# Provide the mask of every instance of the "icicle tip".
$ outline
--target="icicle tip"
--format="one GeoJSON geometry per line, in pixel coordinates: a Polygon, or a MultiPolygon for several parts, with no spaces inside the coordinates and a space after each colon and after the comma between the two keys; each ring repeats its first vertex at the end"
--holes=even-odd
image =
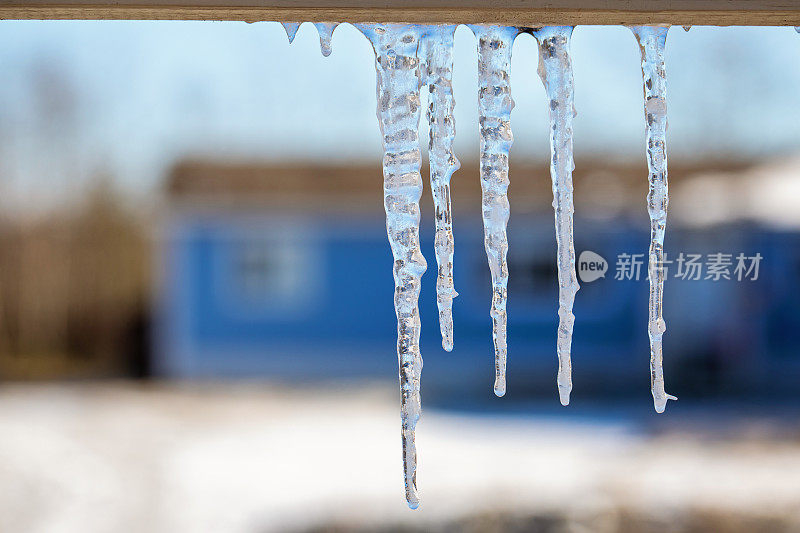
{"type": "Polygon", "coordinates": [[[568,406],[570,402],[571,387],[559,386],[559,396],[560,402],[562,406],[568,406]]]}
{"type": "Polygon", "coordinates": [[[332,38],[332,34],[338,26],[340,24],[338,23],[314,23],[314,24],[318,31],[319,35],[321,52],[324,57],[330,56],[332,52],[331,44],[332,38]]]}
{"type": "Polygon", "coordinates": [[[666,405],[668,400],[673,400],[677,402],[678,398],[670,394],[666,394],[665,396],[658,398],[654,396],[654,403],[655,411],[660,414],[665,411],[666,405]]]}
{"type": "Polygon", "coordinates": [[[557,380],[557,386],[559,394],[559,399],[562,406],[568,406],[570,402],[570,396],[573,387],[571,373],[571,364],[567,366],[560,366],[558,371],[557,380]]]}
{"type": "Polygon", "coordinates": [[[414,479],[413,486],[407,487],[406,492],[406,501],[408,506],[411,510],[415,510],[419,507],[420,503],[419,495],[418,495],[416,487],[416,479],[414,473],[414,479]]]}
{"type": "Polygon", "coordinates": [[[494,394],[498,397],[503,397],[506,393],[506,385],[505,380],[499,381],[501,380],[496,380],[494,386],[494,394]]]}

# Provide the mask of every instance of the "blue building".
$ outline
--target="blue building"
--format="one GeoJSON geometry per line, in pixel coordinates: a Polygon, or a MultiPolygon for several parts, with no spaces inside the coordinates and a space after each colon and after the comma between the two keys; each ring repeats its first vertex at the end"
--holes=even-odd
{"type": "MultiPolygon", "coordinates": [[[[163,231],[156,329],[156,365],[162,375],[183,377],[256,376],[283,379],[397,378],[396,325],[393,307],[392,259],[386,236],[379,167],[291,167],[191,162],[176,166],[169,180],[170,214],[163,231]]],[[[667,253],[760,252],[764,258],[759,281],[668,280],[665,299],[665,368],[672,391],[775,392],[794,385],[800,374],[795,332],[800,324],[799,285],[800,240],[796,234],[763,231],[747,226],[688,232],[677,227],[668,230],[667,253]]],[[[572,352],[576,395],[646,392],[649,386],[647,320],[648,285],[645,265],[638,280],[615,280],[615,260],[620,254],[647,253],[648,227],[644,205],[636,221],[624,214],[608,220],[575,218],[576,253],[590,249],[609,261],[607,277],[581,285],[575,304],[576,321],[572,352]]],[[[464,169],[454,176],[455,284],[460,296],[454,301],[455,349],[450,354],[442,350],[436,311],[432,208],[427,197],[423,201],[421,241],[428,264],[420,300],[426,394],[459,394],[475,388],[488,394],[493,377],[489,276],[483,244],[477,173],[464,169]]],[[[557,304],[554,233],[547,168],[514,168],[511,193],[529,208],[513,205],[509,231],[509,394],[555,395],[557,304]]]]}

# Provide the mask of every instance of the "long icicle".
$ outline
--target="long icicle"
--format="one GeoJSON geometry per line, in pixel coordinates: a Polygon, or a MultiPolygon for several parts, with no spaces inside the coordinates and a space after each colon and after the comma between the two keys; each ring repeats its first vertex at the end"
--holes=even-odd
{"type": "Polygon", "coordinates": [[[667,118],[666,87],[666,75],[664,53],[668,27],[658,26],[638,26],[631,28],[639,44],[641,52],[646,126],[647,163],[649,172],[648,211],[650,219],[649,276],[650,289],[648,330],[651,350],[650,359],[651,388],[655,409],[659,414],[664,411],[668,400],[678,400],[665,392],[663,364],[662,340],[666,327],[663,317],[663,290],[665,274],[663,266],[664,254],[664,240],[668,206],[668,180],[666,142],[667,118]]]}
{"type": "Polygon", "coordinates": [[[559,323],[557,337],[558,370],[557,383],[561,405],[568,405],[572,388],[571,346],[574,321],[573,306],[576,293],[579,289],[575,268],[575,255],[573,239],[573,194],[572,173],[574,169],[573,146],[573,121],[575,114],[573,99],[574,86],[572,66],[569,53],[570,41],[573,28],[569,26],[543,27],[533,33],[539,44],[539,73],[549,100],[551,159],[550,169],[554,201],[559,291],[559,323]]]}
{"type": "Polygon", "coordinates": [[[437,25],[426,27],[420,55],[423,59],[423,76],[429,92],[429,104],[427,116],[430,127],[429,145],[430,179],[435,215],[435,251],[438,269],[437,284],[437,300],[443,349],[449,352],[453,349],[453,326],[452,311],[453,299],[458,295],[454,288],[453,268],[454,243],[450,191],[451,175],[461,166],[453,151],[453,144],[455,136],[454,101],[452,84],[454,25],[437,25]]]}
{"type": "Polygon", "coordinates": [[[482,212],[484,228],[484,242],[490,270],[492,285],[492,298],[490,312],[493,324],[493,336],[495,356],[495,376],[494,393],[501,398],[506,392],[507,328],[507,290],[508,278],[507,253],[508,249],[507,226],[510,213],[507,191],[509,184],[509,154],[513,139],[510,117],[514,104],[511,94],[510,81],[510,71],[513,41],[520,31],[515,27],[476,25],[471,27],[477,39],[478,58],[479,94],[478,102],[480,134],[480,174],[482,193],[482,212]]]}
{"type": "Polygon", "coordinates": [[[415,428],[421,412],[420,387],[422,360],[419,346],[420,322],[418,303],[422,276],[428,266],[420,250],[419,235],[420,208],[419,201],[423,186],[420,172],[421,162],[418,129],[421,112],[419,91],[421,78],[417,54],[420,38],[420,29],[416,26],[367,24],[358,27],[372,43],[376,57],[377,97],[377,113],[383,140],[384,201],[388,236],[394,259],[395,307],[398,323],[398,340],[397,345],[401,391],[402,441],[406,500],[412,509],[419,505],[416,482],[416,461],[415,428]]]}

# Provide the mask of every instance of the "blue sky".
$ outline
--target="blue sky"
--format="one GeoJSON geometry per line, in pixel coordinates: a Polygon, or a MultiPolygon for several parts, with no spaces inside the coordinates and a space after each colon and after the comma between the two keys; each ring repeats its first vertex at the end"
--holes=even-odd
{"type": "MultiPolygon", "coordinates": [[[[380,142],[375,116],[375,74],[370,43],[350,25],[341,25],[334,34],[332,56],[322,58],[315,27],[304,23],[291,47],[278,23],[95,21],[4,21],[0,39],[0,63],[5,71],[0,91],[0,152],[6,181],[0,192],[35,199],[32,191],[69,189],[100,167],[112,171],[127,190],[148,191],[160,183],[166,166],[185,155],[274,159],[379,160],[380,142]],[[36,81],[44,70],[46,82],[67,88],[75,107],[63,120],[50,120],[36,96],[36,81]]],[[[667,44],[671,157],[756,156],[795,151],[800,145],[800,39],[792,28],[694,28],[689,32],[672,28],[667,44]]],[[[620,27],[577,27],[573,37],[577,117],[575,129],[576,155],[605,154],[621,157],[643,157],[642,93],[638,49],[630,30],[620,27]]],[[[548,148],[545,97],[536,72],[537,52],[534,39],[524,34],[515,43],[511,86],[517,105],[511,118],[516,140],[511,157],[545,157],[548,148]]],[[[455,50],[455,84],[458,157],[464,162],[477,159],[475,39],[466,27],[458,27],[455,50]]]]}

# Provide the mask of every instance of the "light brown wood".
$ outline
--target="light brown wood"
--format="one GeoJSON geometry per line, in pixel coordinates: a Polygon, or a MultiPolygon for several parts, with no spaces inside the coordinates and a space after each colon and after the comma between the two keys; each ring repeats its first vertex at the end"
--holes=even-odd
{"type": "Polygon", "coordinates": [[[526,26],[553,24],[575,25],[588,24],[616,25],[623,24],[727,25],[755,25],[800,26],[800,0],[493,0],[346,0],[342,1],[322,0],[139,0],[135,3],[126,1],[98,0],[88,4],[85,0],[61,0],[57,3],[47,0],[0,0],[0,19],[122,19],[163,20],[234,20],[250,22],[267,21],[312,21],[439,23],[485,23],[526,26]]]}

